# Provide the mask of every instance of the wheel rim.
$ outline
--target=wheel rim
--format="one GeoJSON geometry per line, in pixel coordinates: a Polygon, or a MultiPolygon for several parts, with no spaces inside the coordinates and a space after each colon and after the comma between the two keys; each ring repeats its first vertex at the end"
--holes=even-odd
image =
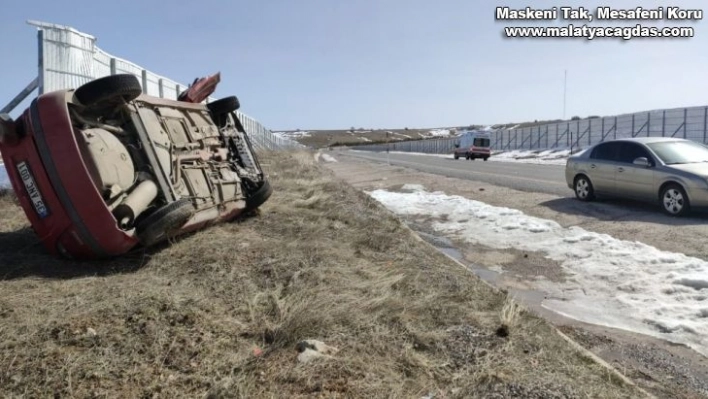
{"type": "Polygon", "coordinates": [[[678,189],[671,188],[664,193],[663,199],[663,203],[664,207],[668,212],[672,214],[676,214],[680,213],[683,209],[685,205],[685,200],[683,195],[678,189]]]}
{"type": "Polygon", "coordinates": [[[580,178],[576,183],[576,194],[582,199],[584,199],[588,197],[590,188],[589,189],[589,184],[587,180],[580,178]]]}

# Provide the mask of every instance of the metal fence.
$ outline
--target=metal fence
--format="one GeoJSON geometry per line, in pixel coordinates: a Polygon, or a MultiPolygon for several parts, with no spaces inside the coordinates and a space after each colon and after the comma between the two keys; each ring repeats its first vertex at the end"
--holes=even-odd
{"type": "MultiPolygon", "coordinates": [[[[40,94],[50,91],[77,87],[93,79],[109,75],[128,73],[138,77],[145,94],[176,100],[180,92],[188,86],[160,76],[135,64],[111,55],[95,46],[96,38],[88,34],[80,32],[70,27],[35,21],[29,21],[30,24],[38,28],[39,56],[39,67],[38,88],[40,94]]],[[[279,150],[304,147],[292,140],[276,136],[256,120],[241,112],[236,111],[255,147],[262,149],[279,150]]],[[[211,98],[206,101],[215,100],[211,98]]]]}
{"type": "MultiPolygon", "coordinates": [[[[708,106],[648,111],[600,118],[589,118],[548,124],[525,128],[497,130],[491,132],[493,150],[499,151],[522,150],[540,150],[585,148],[593,144],[611,139],[638,137],[672,137],[686,139],[708,144],[708,106]]],[[[371,145],[358,145],[356,149],[372,151],[385,151],[388,147],[390,151],[433,153],[450,153],[459,139],[455,137],[371,145]]]]}

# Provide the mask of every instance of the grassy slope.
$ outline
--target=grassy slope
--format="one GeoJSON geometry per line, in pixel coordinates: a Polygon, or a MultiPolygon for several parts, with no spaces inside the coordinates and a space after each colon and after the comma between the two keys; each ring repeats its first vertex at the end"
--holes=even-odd
{"type": "Polygon", "coordinates": [[[545,322],[519,310],[503,293],[495,292],[462,267],[413,238],[400,222],[368,196],[334,179],[314,162],[311,153],[266,158],[276,192],[257,217],[210,228],[153,251],[94,265],[55,260],[45,255],[11,196],[0,197],[0,365],[0,396],[46,396],[171,397],[347,397],[421,397],[429,393],[444,393],[446,397],[600,397],[604,398],[641,396],[559,338],[545,322]],[[298,364],[296,343],[309,338],[321,340],[340,349],[333,358],[298,364]],[[503,322],[509,326],[509,336],[498,336],[503,322]],[[263,350],[255,357],[254,348],[263,350]]]}

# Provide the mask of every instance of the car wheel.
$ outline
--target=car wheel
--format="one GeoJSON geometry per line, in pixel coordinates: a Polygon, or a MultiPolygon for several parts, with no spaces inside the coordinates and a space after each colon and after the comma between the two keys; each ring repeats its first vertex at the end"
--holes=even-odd
{"type": "Polygon", "coordinates": [[[256,191],[249,195],[246,199],[246,212],[253,211],[259,207],[269,199],[273,192],[272,186],[270,184],[268,180],[264,180],[263,184],[256,191]]]}
{"type": "Polygon", "coordinates": [[[663,211],[667,214],[673,216],[683,216],[689,211],[690,207],[689,201],[684,189],[677,184],[669,184],[663,188],[660,194],[661,204],[663,211]]]}
{"type": "Polygon", "coordinates": [[[210,112],[214,115],[221,115],[235,111],[240,108],[240,102],[236,96],[231,96],[229,97],[223,98],[207,104],[206,105],[210,112]]]}
{"type": "Polygon", "coordinates": [[[487,161],[489,157],[484,157],[483,160],[486,161],[487,161]]]}
{"type": "Polygon", "coordinates": [[[459,155],[456,153],[454,153],[454,159],[457,160],[459,159],[459,155]]]}
{"type": "Polygon", "coordinates": [[[194,206],[189,199],[182,199],[173,202],[158,209],[145,218],[138,222],[136,229],[136,233],[140,242],[143,246],[148,247],[166,239],[180,228],[193,216],[195,211],[194,206]]]}
{"type": "Polygon", "coordinates": [[[142,88],[137,78],[131,74],[120,74],[107,76],[91,81],[77,88],[74,94],[76,99],[83,105],[87,107],[97,107],[115,105],[131,101],[138,97],[142,92],[142,88]]]}
{"type": "Polygon", "coordinates": [[[595,198],[594,189],[589,179],[585,175],[581,175],[576,178],[574,184],[574,190],[576,198],[582,201],[590,201],[595,198]]]}
{"type": "Polygon", "coordinates": [[[471,158],[469,154],[466,154],[465,157],[466,160],[470,160],[470,158],[471,158]]]}

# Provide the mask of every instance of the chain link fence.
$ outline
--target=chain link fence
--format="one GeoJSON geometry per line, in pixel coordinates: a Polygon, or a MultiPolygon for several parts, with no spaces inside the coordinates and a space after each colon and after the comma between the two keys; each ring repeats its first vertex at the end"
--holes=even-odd
{"type": "MultiPolygon", "coordinates": [[[[601,118],[588,118],[515,129],[502,129],[490,132],[493,151],[569,149],[581,149],[606,140],[637,137],[672,137],[686,139],[708,144],[708,106],[648,111],[601,118]]],[[[394,151],[444,154],[451,153],[459,139],[455,137],[370,145],[357,145],[355,149],[373,151],[394,151]]]]}
{"type": "MultiPolygon", "coordinates": [[[[176,100],[180,92],[187,88],[188,86],[160,76],[133,63],[113,56],[97,47],[95,37],[78,31],[70,27],[34,21],[28,22],[38,28],[39,68],[38,88],[40,94],[56,90],[75,88],[91,80],[109,75],[129,73],[138,77],[145,94],[163,98],[176,100]]],[[[238,110],[237,113],[253,144],[257,149],[280,150],[305,147],[295,141],[279,137],[256,120],[238,110]]],[[[214,101],[214,97],[207,100],[214,101]]]]}

